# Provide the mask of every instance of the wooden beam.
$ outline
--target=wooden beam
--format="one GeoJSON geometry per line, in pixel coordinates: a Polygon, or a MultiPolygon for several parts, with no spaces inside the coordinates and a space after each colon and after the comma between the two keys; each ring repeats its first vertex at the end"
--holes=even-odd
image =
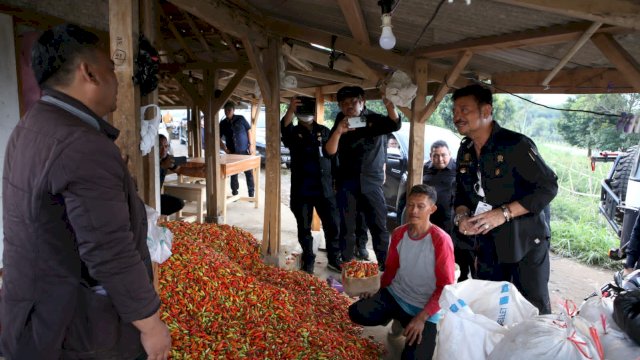
{"type": "Polygon", "coordinates": [[[366,24],[361,7],[360,6],[359,0],[337,0],[352,35],[356,40],[365,45],[370,45],[369,33],[366,24]]]}
{"type": "Polygon", "coordinates": [[[170,98],[166,95],[164,94],[160,94],[159,96],[163,101],[164,102],[173,105],[175,105],[175,102],[170,98]]]}
{"type": "MultiPolygon", "coordinates": [[[[324,67],[328,67],[329,61],[329,53],[321,50],[298,45],[293,45],[291,52],[291,55],[299,59],[305,60],[324,67]]],[[[366,73],[362,72],[355,64],[343,57],[339,57],[334,63],[333,69],[362,78],[366,77],[366,73]]]]}
{"type": "Polygon", "coordinates": [[[378,81],[383,80],[385,76],[381,73],[373,69],[368,65],[359,57],[351,54],[347,54],[347,58],[352,61],[353,65],[360,71],[365,74],[365,78],[371,81],[378,81]]]}
{"type": "Polygon", "coordinates": [[[559,62],[550,72],[545,78],[541,84],[547,86],[553,78],[566,64],[584,45],[591,37],[603,24],[599,22],[595,22],[590,26],[588,30],[584,32],[581,36],[574,44],[571,48],[562,58],[559,62]]]}
{"type": "Polygon", "coordinates": [[[182,9],[203,20],[222,32],[225,32],[237,38],[241,39],[247,37],[253,40],[255,45],[260,48],[266,47],[266,34],[263,25],[257,22],[257,18],[239,7],[233,7],[222,1],[218,0],[168,0],[173,4],[182,9]]]}
{"type": "Polygon", "coordinates": [[[412,186],[422,183],[424,160],[424,142],[425,122],[420,122],[420,117],[426,105],[427,90],[428,82],[428,61],[425,59],[416,59],[414,66],[414,79],[418,87],[416,96],[413,101],[409,142],[409,153],[408,166],[409,170],[407,182],[407,195],[412,186]]]}
{"type": "Polygon", "coordinates": [[[266,105],[270,105],[267,101],[271,101],[272,97],[270,83],[267,78],[265,72],[265,67],[263,61],[260,56],[260,52],[251,39],[247,37],[242,37],[242,41],[250,63],[253,69],[264,100],[266,105]]]}
{"type": "Polygon", "coordinates": [[[491,79],[491,84],[496,86],[496,92],[504,92],[536,94],[541,93],[557,94],[622,93],[635,92],[634,88],[624,74],[617,69],[609,68],[594,68],[592,69],[580,69],[564,70],[559,72],[550,84],[548,88],[541,85],[541,83],[548,73],[547,71],[531,72],[510,72],[494,74],[491,79]]]}
{"type": "Polygon", "coordinates": [[[158,8],[161,15],[164,19],[164,22],[180,45],[184,49],[187,54],[192,60],[196,60],[197,58],[190,47],[175,26],[171,18],[168,17],[164,12],[160,5],[158,8]]]}
{"type": "Polygon", "coordinates": [[[280,79],[279,62],[281,47],[280,39],[269,37],[269,45],[265,55],[264,69],[259,70],[264,80],[268,81],[268,93],[272,97],[267,100],[263,91],[263,96],[266,106],[266,150],[265,181],[265,200],[262,247],[262,253],[266,263],[279,264],[281,219],[280,214],[281,210],[280,187],[280,170],[281,166],[280,151],[280,110],[279,95],[280,79]]]}
{"type": "MultiPolygon", "coordinates": [[[[263,102],[262,98],[260,98],[251,100],[251,134],[253,140],[251,146],[251,153],[256,155],[256,132],[257,124],[261,110],[262,102],[263,102]]],[[[258,173],[257,176],[261,176],[258,173]]]]}
{"type": "Polygon", "coordinates": [[[232,52],[234,56],[236,59],[240,59],[241,57],[239,52],[235,45],[234,41],[233,40],[226,32],[218,30],[220,35],[225,43],[226,43],[228,47],[232,52]]]}
{"type": "Polygon", "coordinates": [[[186,75],[182,73],[178,73],[174,75],[174,79],[175,79],[184,91],[185,93],[189,95],[194,103],[203,108],[205,101],[194,84],[191,83],[186,75]]]}
{"type": "Polygon", "coordinates": [[[180,72],[185,70],[220,69],[237,69],[249,67],[251,65],[245,61],[222,62],[218,61],[209,62],[203,61],[191,61],[193,62],[179,63],[175,62],[171,63],[163,63],[159,65],[159,70],[174,73],[180,72]]]}
{"type": "Polygon", "coordinates": [[[622,73],[629,83],[636,90],[633,92],[640,92],[640,66],[636,60],[610,35],[606,34],[596,34],[591,39],[592,41],[598,48],[609,60],[622,73]]]}
{"type": "MultiPolygon", "coordinates": [[[[449,44],[439,45],[416,49],[415,55],[419,57],[434,58],[440,58],[454,56],[461,51],[469,50],[476,54],[486,52],[515,48],[563,43],[576,40],[591,26],[592,22],[577,22],[573,23],[565,24],[534,30],[530,30],[503,35],[491,36],[461,41],[449,44]]],[[[613,26],[603,26],[597,30],[597,33],[616,33],[627,32],[629,31],[621,27],[613,26]]]]}
{"type": "Polygon", "coordinates": [[[471,51],[467,50],[460,53],[455,64],[451,69],[444,82],[441,83],[439,88],[426,106],[420,114],[417,120],[419,122],[425,122],[433,113],[446,94],[448,93],[451,88],[449,82],[455,83],[457,79],[468,63],[473,55],[471,51]]]}
{"type": "Polygon", "coordinates": [[[282,48],[282,52],[284,56],[288,59],[288,62],[297,68],[304,71],[309,71],[313,70],[313,66],[306,61],[302,59],[300,59],[292,55],[292,47],[286,44],[283,44],[282,48]]]}
{"type": "Polygon", "coordinates": [[[180,12],[187,22],[190,27],[192,32],[194,33],[205,51],[212,57],[214,56],[213,52],[210,47],[206,40],[195,23],[190,14],[184,11],[180,10],[180,12]]]}
{"type": "MultiPolygon", "coordinates": [[[[141,126],[139,113],[140,105],[140,97],[139,88],[133,84],[134,61],[137,48],[139,25],[139,17],[132,14],[138,14],[138,0],[109,0],[109,15],[110,51],[114,65],[115,74],[118,81],[118,91],[117,110],[112,113],[112,124],[120,130],[120,135],[116,141],[125,159],[126,157],[129,171],[138,184],[144,184],[144,178],[142,158],[139,146],[141,138],[140,133],[141,126]]],[[[140,187],[140,195],[144,196],[144,189],[140,187]]]]}
{"type": "Polygon", "coordinates": [[[289,70],[286,72],[293,74],[305,76],[334,82],[338,82],[361,86],[366,82],[365,80],[358,78],[345,75],[341,75],[335,72],[328,70],[324,70],[319,68],[312,71],[289,70]]]}
{"type": "MultiPolygon", "coordinates": [[[[335,49],[339,51],[363,57],[384,65],[411,73],[413,57],[386,51],[380,48],[362,44],[354,39],[341,36],[336,36],[335,49]]],[[[273,18],[265,18],[266,27],[270,30],[284,37],[288,37],[320,45],[328,48],[332,48],[332,38],[333,34],[317,29],[303,26],[273,18]]]]}
{"type": "Polygon", "coordinates": [[[219,111],[222,107],[227,101],[235,90],[246,74],[248,70],[246,68],[237,71],[233,78],[229,81],[222,92],[219,97],[214,99],[213,106],[214,110],[219,111]]]}
{"type": "Polygon", "coordinates": [[[225,188],[225,180],[222,176],[221,167],[219,163],[220,138],[220,134],[218,114],[218,108],[214,108],[214,92],[217,87],[217,71],[211,70],[204,70],[205,92],[205,100],[206,106],[202,109],[204,110],[205,132],[205,149],[206,183],[207,213],[206,222],[219,224],[223,222],[224,216],[223,217],[224,202],[226,197],[225,188]]]}
{"type": "Polygon", "coordinates": [[[637,30],[640,30],[640,3],[635,0],[609,0],[605,1],[599,0],[493,0],[501,3],[533,9],[591,21],[617,25],[637,30]]]}

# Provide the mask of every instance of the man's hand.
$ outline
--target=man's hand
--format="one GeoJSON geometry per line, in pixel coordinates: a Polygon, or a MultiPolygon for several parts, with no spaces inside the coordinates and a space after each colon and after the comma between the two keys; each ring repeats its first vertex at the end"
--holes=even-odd
{"type": "Polygon", "coordinates": [[[424,329],[425,324],[425,320],[423,319],[421,315],[416,315],[406,327],[403,334],[406,338],[407,344],[411,346],[415,343],[416,344],[420,344],[422,340],[422,333],[424,329]]]}
{"type": "Polygon", "coordinates": [[[350,128],[348,124],[348,117],[345,116],[339,123],[337,127],[335,132],[339,133],[341,135],[347,132],[355,130],[355,128],[350,128]]]}
{"type": "Polygon", "coordinates": [[[140,336],[141,342],[149,360],[164,360],[168,358],[171,347],[171,338],[167,327],[160,319],[157,313],[149,317],[141,320],[133,321],[133,325],[140,330],[141,335],[140,336]]]}
{"type": "Polygon", "coordinates": [[[174,160],[173,156],[170,155],[161,160],[160,165],[161,168],[167,170],[165,169],[170,169],[174,167],[174,160]]]}
{"type": "Polygon", "coordinates": [[[361,299],[367,299],[372,297],[372,296],[376,294],[372,292],[364,292],[359,295],[360,300],[361,299]]]}

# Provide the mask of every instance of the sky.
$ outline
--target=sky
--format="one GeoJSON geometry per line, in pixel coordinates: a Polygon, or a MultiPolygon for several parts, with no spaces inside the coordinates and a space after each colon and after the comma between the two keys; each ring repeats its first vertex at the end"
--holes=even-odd
{"type": "Polygon", "coordinates": [[[558,106],[563,104],[570,95],[560,94],[531,94],[533,98],[532,100],[538,103],[549,106],[558,106]]]}

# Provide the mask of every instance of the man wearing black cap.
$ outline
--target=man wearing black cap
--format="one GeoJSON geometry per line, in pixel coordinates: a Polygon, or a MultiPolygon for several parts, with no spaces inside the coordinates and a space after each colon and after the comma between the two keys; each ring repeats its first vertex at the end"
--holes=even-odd
{"type": "MultiPolygon", "coordinates": [[[[236,104],[229,100],[224,106],[225,118],[220,123],[220,148],[228,154],[236,154],[247,155],[251,154],[251,136],[250,132],[251,126],[243,116],[234,114],[236,104]]],[[[254,197],[254,185],[253,170],[244,171],[248,190],[248,197],[254,197]]],[[[239,187],[238,178],[238,174],[230,176],[230,184],[233,195],[237,195],[239,187]]]]}
{"type": "Polygon", "coordinates": [[[340,235],[343,261],[353,260],[355,243],[355,227],[358,211],[363,212],[372,237],[373,246],[379,266],[383,271],[389,242],[389,233],[386,227],[386,218],[387,212],[382,187],[384,180],[383,165],[386,159],[386,134],[399,130],[402,124],[393,104],[384,97],[382,97],[389,116],[384,116],[370,111],[365,107],[364,90],[356,86],[348,86],[340,89],[336,95],[341,111],[337,116],[330,138],[325,147],[328,154],[332,155],[337,154],[338,164],[336,174],[337,199],[342,231],[340,235]]]}
{"type": "Polygon", "coordinates": [[[338,235],[338,212],[333,187],[331,158],[326,154],[324,147],[329,137],[330,129],[315,122],[315,99],[306,97],[302,98],[293,97],[286,113],[281,122],[282,143],[291,150],[291,198],[290,207],[296,218],[298,233],[298,240],[303,250],[302,263],[302,270],[312,274],[314,269],[315,257],[313,250],[313,239],[311,233],[311,224],[314,207],[321,220],[326,242],[328,261],[328,267],[333,270],[340,271],[340,253],[338,235]],[[292,123],[294,112],[298,120],[296,127],[292,123]]]}

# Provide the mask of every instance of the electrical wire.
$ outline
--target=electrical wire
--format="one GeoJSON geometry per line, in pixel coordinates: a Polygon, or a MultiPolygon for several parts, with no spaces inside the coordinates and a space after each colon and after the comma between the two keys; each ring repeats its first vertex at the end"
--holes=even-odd
{"type": "Polygon", "coordinates": [[[434,20],[439,12],[442,6],[446,0],[441,0],[439,4],[437,6],[434,12],[429,20],[425,25],[420,33],[420,34],[410,49],[407,53],[408,56],[412,53],[424,34],[428,28],[434,20]]]}
{"type": "Polygon", "coordinates": [[[508,91],[492,84],[486,83],[473,78],[466,78],[478,84],[489,87],[493,88],[502,92],[518,98],[538,106],[553,110],[559,111],[570,112],[578,112],[585,113],[602,116],[611,117],[618,117],[621,115],[615,114],[611,114],[587,110],[558,108],[542,104],[536,102],[531,100],[508,91]]]}

